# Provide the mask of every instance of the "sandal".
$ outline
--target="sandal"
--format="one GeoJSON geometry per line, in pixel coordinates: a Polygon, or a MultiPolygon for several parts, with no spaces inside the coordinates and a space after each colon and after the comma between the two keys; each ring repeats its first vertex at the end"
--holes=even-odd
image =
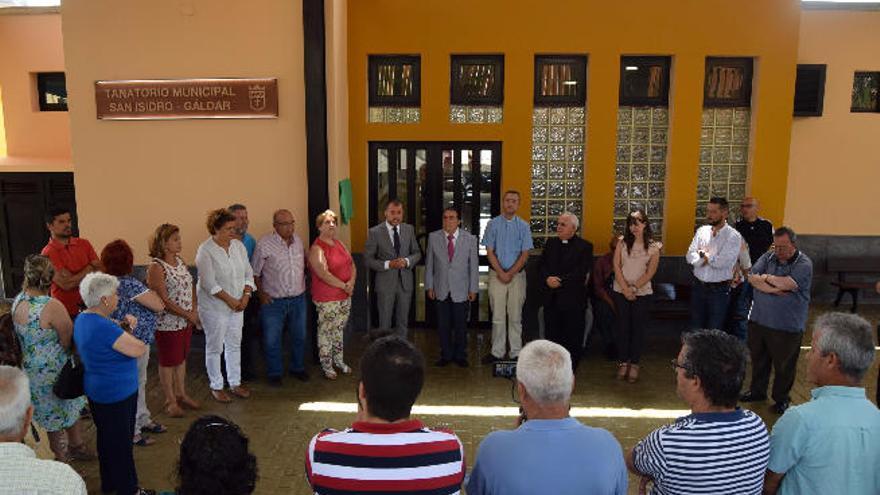
{"type": "Polygon", "coordinates": [[[352,370],[349,366],[344,363],[341,364],[336,367],[340,370],[340,372],[345,375],[349,375],[352,374],[352,370]]]}
{"type": "Polygon", "coordinates": [[[88,461],[96,459],[97,457],[96,453],[89,449],[84,442],[80,444],[75,446],[68,446],[67,457],[69,460],[88,461]]]}
{"type": "Polygon", "coordinates": [[[226,394],[224,390],[215,390],[211,389],[211,394],[214,400],[221,403],[229,403],[233,400],[226,394]]]}
{"type": "Polygon", "coordinates": [[[133,441],[133,445],[141,447],[144,447],[152,445],[156,443],[156,440],[144,435],[136,435],[133,441]]]}
{"type": "Polygon", "coordinates": [[[627,378],[628,372],[630,367],[629,363],[623,363],[623,362],[618,364],[618,368],[616,376],[617,380],[623,380],[627,378]]]}
{"type": "Polygon", "coordinates": [[[194,410],[199,410],[201,407],[200,403],[185,395],[181,396],[177,396],[177,402],[187,408],[194,410]]]}
{"type": "Polygon", "coordinates": [[[179,407],[177,403],[168,402],[165,406],[165,413],[168,417],[175,418],[180,418],[185,416],[183,409],[179,407]]]}
{"type": "Polygon", "coordinates": [[[323,370],[323,373],[326,379],[331,380],[336,380],[337,378],[337,374],[334,370],[330,369],[331,370],[323,370]]]}
{"type": "Polygon", "coordinates": [[[230,391],[233,395],[243,399],[246,399],[250,397],[251,393],[246,387],[239,385],[239,386],[231,388],[230,391]]]}
{"type": "Polygon", "coordinates": [[[639,377],[639,365],[635,364],[630,364],[629,369],[627,377],[627,381],[632,384],[637,382],[639,377]]]}
{"type": "Polygon", "coordinates": [[[155,434],[159,434],[167,432],[167,427],[157,422],[153,421],[146,425],[141,428],[141,432],[151,433],[155,434]]]}

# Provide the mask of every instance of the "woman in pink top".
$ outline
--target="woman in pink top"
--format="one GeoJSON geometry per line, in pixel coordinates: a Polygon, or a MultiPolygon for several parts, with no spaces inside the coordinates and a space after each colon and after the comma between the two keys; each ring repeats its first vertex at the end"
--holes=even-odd
{"type": "Polygon", "coordinates": [[[644,334],[648,324],[648,312],[652,290],[651,281],[658,267],[661,244],[653,240],[653,233],[647,216],[643,210],[637,209],[628,216],[624,236],[616,248],[613,263],[614,272],[613,295],[616,308],[617,340],[619,359],[617,378],[634,384],[638,380],[640,355],[643,346],[644,334]]]}
{"type": "Polygon", "coordinates": [[[320,234],[311,247],[309,254],[309,264],[311,272],[311,294],[318,313],[318,333],[317,337],[320,363],[325,377],[332,380],[337,377],[334,366],[344,374],[350,374],[352,369],[343,362],[343,333],[349,318],[351,306],[351,295],[354,289],[356,277],[356,268],[350,254],[342,242],[336,239],[337,225],[337,215],[331,210],[327,210],[316,217],[316,224],[320,234]]]}

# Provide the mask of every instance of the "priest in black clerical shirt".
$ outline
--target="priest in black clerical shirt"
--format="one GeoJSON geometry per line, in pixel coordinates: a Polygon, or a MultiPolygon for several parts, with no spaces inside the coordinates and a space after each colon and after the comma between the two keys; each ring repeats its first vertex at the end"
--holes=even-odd
{"type": "Polygon", "coordinates": [[[572,367],[576,369],[582,353],[585,324],[586,296],[586,277],[593,263],[593,245],[576,234],[579,224],[577,216],[566,212],[559,216],[557,224],[557,237],[548,239],[544,248],[540,263],[540,269],[544,292],[544,318],[546,338],[563,346],[569,351],[572,361],[572,367]]]}

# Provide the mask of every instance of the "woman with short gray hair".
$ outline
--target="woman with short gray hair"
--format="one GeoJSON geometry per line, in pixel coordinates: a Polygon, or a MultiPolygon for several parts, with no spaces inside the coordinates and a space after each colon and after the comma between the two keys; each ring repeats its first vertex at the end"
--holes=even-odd
{"type": "Polygon", "coordinates": [[[69,400],[62,400],[53,393],[53,387],[70,353],[73,324],[63,304],[49,295],[51,284],[54,274],[54,268],[47,256],[31,255],[25,259],[22,292],[15,298],[12,309],[12,317],[16,335],[20,343],[22,354],[22,367],[29,378],[31,395],[34,408],[33,420],[47,431],[50,448],[58,461],[69,462],[75,459],[83,460],[94,459],[94,454],[88,450],[82,438],[78,423],[80,412],[85,405],[85,397],[69,400]]]}
{"type": "Polygon", "coordinates": [[[85,369],[84,386],[97,432],[97,443],[102,492],[114,492],[122,494],[140,493],[132,451],[137,407],[138,372],[136,359],[148,351],[147,345],[130,333],[137,324],[136,318],[126,314],[122,322],[113,321],[110,316],[118,307],[119,299],[117,292],[119,283],[116,277],[102,273],[89,273],[80,283],[80,293],[87,309],[77,317],[74,326],[74,339],[85,369]]]}

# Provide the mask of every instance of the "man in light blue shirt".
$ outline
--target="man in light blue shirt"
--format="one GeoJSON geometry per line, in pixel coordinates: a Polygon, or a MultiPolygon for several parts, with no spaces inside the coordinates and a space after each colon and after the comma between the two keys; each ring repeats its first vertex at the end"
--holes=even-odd
{"type": "Polygon", "coordinates": [[[504,358],[509,340],[509,358],[516,359],[522,346],[522,308],[526,295],[526,275],[523,270],[529,255],[529,251],[534,247],[529,225],[515,214],[520,204],[520,195],[518,191],[509,190],[504,193],[502,204],[502,214],[494,218],[488,223],[480,243],[487,248],[487,257],[492,269],[489,275],[488,291],[490,306],[492,310],[492,345],[491,352],[483,358],[483,363],[488,364],[504,358]]]}
{"type": "Polygon", "coordinates": [[[830,313],[822,316],[815,322],[807,364],[807,379],[819,386],[812,390],[812,401],[788,410],[775,424],[770,437],[771,451],[764,489],[765,494],[799,495],[822,494],[873,495],[880,493],[880,410],[866,398],[862,380],[873,362],[875,353],[872,328],[866,320],[854,314],[830,313]]]}
{"type": "Polygon", "coordinates": [[[488,435],[479,446],[474,467],[467,482],[467,495],[529,495],[542,494],[565,495],[622,495],[627,493],[628,478],[620,444],[609,432],[603,429],[586,426],[569,416],[570,398],[574,385],[570,354],[564,347],[546,340],[535,340],[525,346],[520,354],[517,369],[517,390],[521,399],[522,413],[519,428],[509,431],[496,431],[488,435]]]}
{"type": "MultiPolygon", "coordinates": [[[[254,342],[260,334],[260,298],[252,296],[244,313],[244,318],[241,347],[241,372],[243,380],[250,381],[254,376],[254,360],[253,356],[255,347],[254,342]]],[[[247,208],[244,204],[236,203],[226,208],[236,219],[236,233],[239,239],[245,246],[249,263],[253,260],[253,256],[257,242],[254,237],[248,233],[249,221],[247,208]]]]}

